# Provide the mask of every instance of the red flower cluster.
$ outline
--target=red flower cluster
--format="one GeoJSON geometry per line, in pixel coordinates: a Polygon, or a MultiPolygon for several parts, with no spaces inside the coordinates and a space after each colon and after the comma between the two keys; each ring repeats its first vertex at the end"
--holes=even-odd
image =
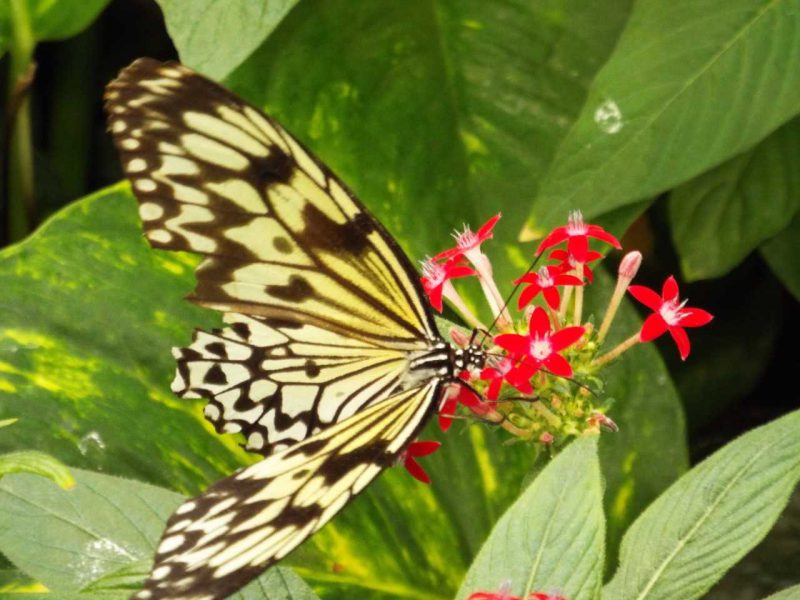
{"type": "MultiPolygon", "coordinates": [[[[517,596],[512,595],[506,591],[502,590],[498,592],[473,592],[466,600],[522,600],[522,598],[517,596]]],[[[534,592],[527,596],[527,600],[566,600],[563,596],[538,592],[534,592]]]]}

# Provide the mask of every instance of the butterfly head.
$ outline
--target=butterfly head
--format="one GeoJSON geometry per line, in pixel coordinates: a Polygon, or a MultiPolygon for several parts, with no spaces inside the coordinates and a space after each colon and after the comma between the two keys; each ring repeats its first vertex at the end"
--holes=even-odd
{"type": "Polygon", "coordinates": [[[480,370],[485,366],[486,360],[486,352],[480,345],[472,343],[464,348],[459,348],[455,350],[453,364],[459,370],[480,370]]]}

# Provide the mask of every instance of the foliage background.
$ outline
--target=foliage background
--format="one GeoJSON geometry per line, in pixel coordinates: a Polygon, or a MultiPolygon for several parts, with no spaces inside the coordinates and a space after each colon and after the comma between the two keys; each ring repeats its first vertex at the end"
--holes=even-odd
{"type": "MultiPolygon", "coordinates": [[[[186,493],[194,493],[247,459],[232,440],[210,436],[195,407],[173,400],[167,388],[172,366],[167,347],[185,342],[192,327],[214,324],[215,315],[190,307],[180,299],[192,287],[191,258],[149,252],[139,236],[135,212],[103,123],[101,90],[119,69],[138,56],[178,57],[270,111],[332,167],[379,216],[415,260],[446,246],[450,229],[503,211],[492,259],[505,280],[525,268],[535,238],[577,206],[646,254],[641,282],[655,286],[670,272],[681,276],[683,293],[718,316],[712,327],[694,333],[691,361],[679,365],[672,347],[638,348],[610,376],[622,434],[603,438],[601,447],[609,546],[607,577],[613,573],[620,536],[636,516],[683,470],[736,436],[797,406],[792,355],[798,330],[800,169],[800,8],[797,1],[544,0],[539,2],[418,0],[354,3],[343,0],[285,2],[142,0],[13,0],[0,7],[4,113],[16,103],[13,83],[33,57],[39,68],[14,127],[29,125],[30,151],[9,144],[10,122],[4,122],[2,233],[4,246],[34,234],[0,256],[0,419],[19,416],[20,422],[0,431],[0,451],[33,448],[49,452],[72,466],[140,479],[186,493]],[[30,19],[28,40],[13,36],[12,9],[24,4],[30,19]],[[88,195],[47,221],[59,208],[88,195]]],[[[433,487],[421,490],[401,473],[390,473],[291,561],[325,598],[349,588],[378,597],[447,597],[453,594],[493,524],[517,495],[530,466],[524,448],[504,445],[494,432],[473,428],[448,438],[447,451],[430,459],[433,487]]],[[[796,495],[778,526],[753,554],[733,569],[708,597],[758,598],[792,583],[799,566],[774,557],[800,556],[800,500],[796,495]]],[[[636,326],[635,310],[627,306],[618,334],[621,338],[636,326]]],[[[9,590],[25,579],[8,563],[3,575],[9,590]]]]}

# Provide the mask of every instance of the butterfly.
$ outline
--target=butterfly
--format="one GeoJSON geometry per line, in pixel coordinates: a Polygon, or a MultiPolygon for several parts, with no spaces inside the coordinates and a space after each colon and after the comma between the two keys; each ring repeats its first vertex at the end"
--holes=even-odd
{"type": "Polygon", "coordinates": [[[220,433],[243,433],[247,449],[265,456],[262,461],[239,470],[183,504],[171,515],[157,549],[153,569],[136,599],[218,599],[230,595],[283,557],[326,523],[384,469],[394,464],[439,407],[445,390],[465,367],[481,367],[486,359],[481,347],[454,348],[439,335],[415,268],[391,235],[324,164],[272,118],[212,81],[179,64],[139,59],[123,70],[105,91],[108,124],[136,199],[146,238],[153,248],[197,253],[205,257],[196,271],[197,285],[188,300],[224,313],[225,329],[195,332],[190,346],[173,350],[178,366],[172,389],[180,398],[206,398],[204,413],[220,433]]]}

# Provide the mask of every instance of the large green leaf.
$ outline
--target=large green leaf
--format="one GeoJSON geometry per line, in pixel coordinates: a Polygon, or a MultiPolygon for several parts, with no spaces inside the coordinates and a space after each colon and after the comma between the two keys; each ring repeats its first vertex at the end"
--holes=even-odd
{"type": "Polygon", "coordinates": [[[638,2],[613,54],[595,78],[581,115],[562,144],[542,185],[528,223],[528,229],[543,231],[560,221],[568,209],[580,208],[590,217],[666,190],[749,148],[800,111],[800,0],[643,0],[638,2]]]}
{"type": "Polygon", "coordinates": [[[787,227],[800,206],[800,119],[794,119],[752,149],[675,189],[670,196],[669,204],[673,238],[680,257],[681,268],[687,281],[721,276],[729,271],[763,242],[787,227]]]}
{"type": "Polygon", "coordinates": [[[800,410],[752,431],[726,446],[686,474],[648,508],[627,532],[623,541],[619,569],[603,591],[607,599],[665,600],[698,598],[732,566],[765,536],[778,517],[800,477],[800,410]]]}
{"type": "MultiPolygon", "coordinates": [[[[77,484],[72,491],[64,491],[42,478],[28,475],[9,476],[0,481],[0,550],[25,572],[45,584],[49,591],[43,598],[70,598],[91,600],[102,598],[128,599],[132,590],[139,586],[148,572],[159,539],[167,518],[184,498],[176,493],[139,482],[75,469],[77,484]]],[[[231,598],[235,600],[313,600],[317,597],[300,578],[286,568],[273,568],[231,598]]]]}
{"type": "Polygon", "coordinates": [[[167,28],[183,63],[213,78],[223,78],[239,65],[263,42],[299,0],[266,0],[259,2],[248,0],[157,0],[163,12],[167,28]]]}
{"type": "Polygon", "coordinates": [[[494,590],[503,580],[511,583],[511,593],[526,599],[531,592],[556,590],[570,600],[594,599],[598,597],[602,582],[604,546],[604,519],[602,505],[602,484],[597,453],[597,439],[589,438],[574,442],[543,470],[499,520],[471,567],[457,595],[458,599],[466,599],[472,592],[494,590]]]}
{"type": "Polygon", "coordinates": [[[800,263],[797,252],[800,235],[800,213],[798,213],[788,227],[760,247],[760,252],[772,270],[793,295],[800,301],[800,263]]]}

